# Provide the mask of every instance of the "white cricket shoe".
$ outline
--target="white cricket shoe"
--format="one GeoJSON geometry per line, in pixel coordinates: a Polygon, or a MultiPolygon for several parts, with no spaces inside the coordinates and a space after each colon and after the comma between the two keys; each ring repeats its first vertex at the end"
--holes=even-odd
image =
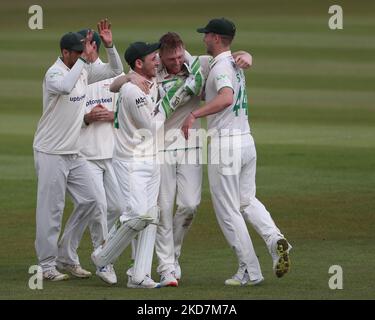
{"type": "Polygon", "coordinates": [[[43,278],[44,280],[55,281],[60,281],[69,279],[69,277],[67,274],[63,274],[56,270],[56,268],[52,268],[54,269],[50,269],[43,272],[43,278]]]}
{"type": "Polygon", "coordinates": [[[278,278],[282,277],[287,273],[289,272],[290,268],[290,261],[289,252],[292,247],[291,246],[287,241],[285,238],[281,238],[277,240],[275,244],[272,248],[272,252],[271,253],[273,260],[273,269],[275,274],[278,278]]]}
{"type": "Polygon", "coordinates": [[[254,280],[250,280],[250,278],[247,270],[242,268],[239,268],[237,272],[232,278],[228,279],[225,281],[225,285],[230,286],[253,286],[257,285],[263,281],[264,279],[263,277],[259,279],[254,280]]]}
{"type": "Polygon", "coordinates": [[[162,273],[160,279],[160,286],[163,287],[178,287],[178,282],[175,276],[175,273],[173,272],[168,272],[168,271],[162,273]]]}
{"type": "Polygon", "coordinates": [[[156,283],[153,279],[152,281],[151,277],[148,275],[147,274],[141,282],[137,282],[133,281],[133,277],[128,274],[128,280],[127,287],[130,288],[143,288],[148,289],[159,288],[161,287],[159,283],[156,283]]]}
{"type": "Polygon", "coordinates": [[[97,276],[102,280],[107,283],[112,285],[117,283],[117,277],[114,268],[112,264],[109,264],[109,265],[99,268],[97,268],[96,273],[97,276]]]}
{"type": "Polygon", "coordinates": [[[174,266],[175,268],[175,277],[178,282],[181,279],[182,273],[180,265],[178,260],[176,258],[174,266]]]}
{"type": "Polygon", "coordinates": [[[91,277],[92,273],[84,269],[78,264],[76,265],[59,262],[57,262],[57,268],[61,271],[66,271],[68,272],[75,277],[80,278],[87,278],[91,277]]]}

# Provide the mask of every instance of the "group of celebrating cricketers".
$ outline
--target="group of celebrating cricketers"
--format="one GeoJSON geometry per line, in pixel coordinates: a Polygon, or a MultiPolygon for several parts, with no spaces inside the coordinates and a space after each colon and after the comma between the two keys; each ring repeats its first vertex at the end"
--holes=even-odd
{"type": "Polygon", "coordinates": [[[255,196],[256,151],[248,120],[248,105],[244,72],[252,63],[252,55],[243,51],[232,53],[230,48],[236,32],[234,23],[224,18],[215,18],[197,32],[204,34],[204,42],[208,55],[191,56],[178,33],[170,32],[163,35],[158,42],[150,43],[140,41],[131,43],[125,51],[124,57],[131,70],[124,74],[121,59],[113,43],[110,24],[106,18],[98,23],[98,32],[88,29],[64,34],[60,41],[61,55],[45,74],[43,85],[43,112],[34,137],[34,157],[38,183],[37,195],[35,248],[44,279],[54,281],[69,279],[69,275],[80,278],[89,278],[92,274],[81,266],[77,251],[85,229],[89,229],[93,246],[92,260],[96,267],[96,275],[109,284],[117,284],[115,266],[117,258],[131,245],[133,263],[126,272],[128,288],[144,288],[177,287],[182,275],[179,259],[184,239],[192,223],[201,199],[203,165],[206,147],[208,151],[208,176],[213,207],[221,230],[238,257],[238,271],[224,282],[227,286],[257,285],[264,280],[246,224],[250,223],[265,242],[273,261],[273,269],[278,278],[289,272],[291,246],[277,227],[266,208],[255,196]],[[66,191],[74,202],[74,209],[60,238],[66,191]],[[157,272],[161,277],[158,282],[151,279],[154,250],[158,260],[157,272]],[[101,46],[106,51],[108,63],[103,63],[98,56],[101,46]],[[200,120],[207,117],[207,130],[201,127],[200,120]]]}

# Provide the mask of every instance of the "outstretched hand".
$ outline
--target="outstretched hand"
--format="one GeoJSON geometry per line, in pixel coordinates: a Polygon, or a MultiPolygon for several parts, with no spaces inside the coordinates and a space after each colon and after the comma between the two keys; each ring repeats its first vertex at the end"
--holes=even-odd
{"type": "Polygon", "coordinates": [[[111,22],[110,24],[107,18],[103,20],[100,20],[97,25],[98,29],[98,32],[103,42],[105,47],[111,47],[113,46],[112,35],[111,26],[111,22]]]}

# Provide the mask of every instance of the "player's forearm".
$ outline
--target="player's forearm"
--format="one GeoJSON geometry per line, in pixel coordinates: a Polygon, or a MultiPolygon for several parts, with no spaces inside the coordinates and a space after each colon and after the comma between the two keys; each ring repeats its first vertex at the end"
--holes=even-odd
{"type": "Polygon", "coordinates": [[[233,101],[233,91],[232,93],[228,92],[224,92],[219,94],[215,97],[215,98],[200,108],[191,113],[195,118],[199,118],[206,117],[206,116],[220,112],[231,105],[232,105],[233,101]]]}
{"type": "Polygon", "coordinates": [[[135,85],[142,90],[145,94],[149,94],[150,88],[150,83],[143,77],[134,72],[130,71],[127,75],[125,75],[118,77],[114,80],[110,86],[110,91],[115,93],[119,92],[121,88],[125,83],[130,82],[135,85]]]}
{"type": "Polygon", "coordinates": [[[102,64],[101,65],[91,64],[88,68],[88,80],[89,84],[120,75],[123,71],[123,66],[119,54],[114,46],[111,48],[106,48],[108,59],[108,63],[102,64]]]}
{"type": "Polygon", "coordinates": [[[120,56],[119,55],[114,45],[110,48],[106,48],[107,55],[108,59],[108,63],[111,69],[114,74],[113,76],[117,76],[121,74],[123,71],[123,67],[120,56]]]}
{"type": "Polygon", "coordinates": [[[113,80],[113,81],[110,86],[110,91],[116,93],[118,93],[120,90],[123,84],[127,83],[129,81],[128,79],[128,75],[122,75],[113,80]]]}
{"type": "Polygon", "coordinates": [[[65,95],[66,95],[70,94],[77,82],[85,65],[85,63],[80,59],[79,58],[72,68],[65,76],[58,80],[52,81],[50,79],[54,80],[52,79],[54,78],[48,78],[48,74],[47,77],[47,88],[48,90],[58,94],[65,95]]]}

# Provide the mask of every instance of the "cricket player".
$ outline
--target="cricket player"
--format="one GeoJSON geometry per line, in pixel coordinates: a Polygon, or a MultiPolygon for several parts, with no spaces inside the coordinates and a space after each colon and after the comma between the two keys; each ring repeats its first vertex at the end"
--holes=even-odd
{"type": "MultiPolygon", "coordinates": [[[[100,232],[102,242],[106,235],[106,230],[102,228],[101,220],[106,211],[97,199],[98,192],[92,179],[86,160],[79,156],[79,138],[85,107],[85,101],[88,84],[121,74],[123,70],[121,60],[113,44],[110,23],[106,20],[101,20],[98,24],[98,31],[107,53],[109,63],[101,65],[87,64],[94,49],[92,42],[92,32],[90,31],[86,38],[77,33],[67,33],[60,40],[61,55],[54,64],[46,73],[43,84],[43,113],[38,125],[33,142],[35,164],[38,183],[36,217],[36,238],[35,245],[38,259],[43,271],[43,278],[47,280],[56,281],[68,279],[68,275],[59,272],[56,268],[56,261],[58,254],[58,247],[57,243],[61,228],[61,223],[65,202],[65,194],[67,190],[74,203],[74,210],[66,223],[65,235],[69,234],[77,225],[92,220],[100,232]]],[[[88,272],[70,261],[61,261],[67,265],[67,269],[80,274],[87,274],[88,272]]]]}
{"type": "Polygon", "coordinates": [[[125,53],[125,59],[133,71],[147,80],[149,84],[149,93],[145,94],[139,87],[129,82],[122,86],[118,103],[117,120],[116,125],[119,129],[116,136],[114,158],[114,166],[122,194],[123,206],[127,208],[110,232],[104,244],[94,251],[92,258],[96,266],[102,266],[109,262],[113,262],[130,243],[134,237],[138,234],[134,266],[128,270],[128,288],[153,288],[161,286],[150,278],[157,224],[159,223],[159,209],[157,205],[157,199],[159,191],[160,177],[159,165],[156,158],[159,150],[158,141],[158,133],[166,119],[171,116],[177,107],[184,104],[190,95],[196,94],[197,87],[201,88],[202,80],[199,68],[194,69],[190,77],[184,81],[176,82],[157,105],[159,93],[155,77],[159,60],[156,53],[161,43],[149,44],[142,42],[135,42],[129,46],[125,53]]]}
{"type": "Polygon", "coordinates": [[[209,148],[209,158],[211,162],[208,166],[209,183],[214,208],[218,222],[229,244],[234,249],[239,261],[239,267],[237,273],[231,278],[225,281],[226,285],[233,286],[256,285],[263,281],[263,277],[246,224],[245,219],[252,224],[265,241],[273,259],[274,271],[279,278],[289,271],[289,244],[276,226],[269,213],[255,196],[256,152],[248,121],[248,110],[245,78],[242,70],[236,67],[230,50],[230,46],[236,31],[235,25],[229,20],[222,18],[211,20],[206,27],[196,30],[205,34],[204,40],[207,50],[214,58],[210,63],[210,70],[205,89],[206,104],[191,113],[186,119],[182,128],[186,139],[189,134],[189,130],[197,119],[207,116],[207,121],[211,142],[209,148]]]}
{"type": "MultiPolygon", "coordinates": [[[[160,220],[157,230],[155,249],[158,259],[157,271],[160,275],[160,285],[177,287],[181,274],[178,262],[184,237],[190,227],[201,198],[202,172],[202,167],[200,162],[203,142],[199,139],[193,139],[186,141],[182,135],[180,130],[182,122],[191,111],[199,105],[201,91],[177,109],[171,117],[167,119],[164,125],[163,146],[160,151],[161,165],[161,180],[158,201],[160,208],[160,220]],[[175,197],[177,204],[177,210],[173,216],[175,197]]],[[[160,40],[161,46],[159,53],[161,63],[158,68],[157,77],[158,87],[162,97],[178,81],[184,81],[190,74],[188,67],[193,58],[189,55],[185,55],[184,45],[178,34],[170,32],[162,36],[160,40]]],[[[201,58],[195,59],[197,68],[207,68],[201,72],[208,74],[208,62],[201,58]]],[[[196,122],[196,128],[200,129],[200,123],[196,122]]],[[[202,77],[202,89],[204,79],[202,77]]]]}
{"type": "MultiPolygon", "coordinates": [[[[114,145],[114,126],[113,126],[115,106],[117,95],[109,91],[109,88],[113,78],[109,78],[89,85],[87,90],[85,106],[85,112],[79,140],[80,154],[87,160],[93,181],[98,191],[97,196],[98,200],[104,208],[106,214],[102,217],[100,229],[97,228],[97,224],[93,221],[88,221],[89,228],[94,248],[95,250],[102,243],[101,229],[108,230],[113,226],[114,222],[120,215],[122,211],[120,207],[119,185],[112,164],[112,160],[114,145]]],[[[59,258],[57,263],[58,269],[64,270],[67,264],[59,262],[59,260],[70,261],[70,264],[79,265],[79,259],[77,253],[78,246],[85,230],[87,225],[83,223],[76,225],[76,229],[71,231],[68,235],[63,234],[62,239],[59,244],[59,258]]],[[[109,284],[117,284],[117,277],[112,264],[96,269],[96,274],[104,281],[109,284]]],[[[93,32],[93,44],[94,50],[90,58],[93,64],[98,65],[104,65],[99,56],[99,50],[101,43],[100,37],[97,32],[93,32]]],[[[85,29],[77,32],[86,37],[89,29],[85,29]]],[[[84,274],[74,274],[72,269],[71,273],[75,276],[81,278],[88,276],[84,274]]]]}

